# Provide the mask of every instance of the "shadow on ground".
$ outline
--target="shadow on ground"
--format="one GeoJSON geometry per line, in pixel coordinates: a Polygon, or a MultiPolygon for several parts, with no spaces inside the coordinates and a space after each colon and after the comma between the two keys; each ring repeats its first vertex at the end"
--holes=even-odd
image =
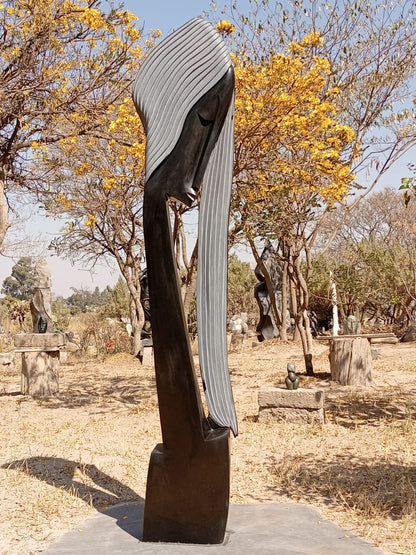
{"type": "Polygon", "coordinates": [[[284,460],[274,461],[267,465],[270,476],[270,490],[297,500],[301,499],[314,505],[319,501],[331,506],[342,506],[359,514],[364,514],[368,517],[387,517],[397,520],[413,513],[416,506],[416,467],[396,464],[385,461],[376,461],[358,457],[351,453],[337,456],[330,460],[317,459],[312,453],[299,456],[285,456],[284,460]]]}
{"type": "Polygon", "coordinates": [[[390,389],[384,388],[382,391],[372,390],[355,393],[339,391],[331,391],[325,394],[325,406],[327,415],[327,419],[332,420],[335,424],[349,428],[364,425],[379,425],[381,421],[390,422],[394,421],[409,422],[415,419],[416,415],[416,403],[413,396],[404,388],[398,388],[390,389]]]}
{"type": "MultiPolygon", "coordinates": [[[[101,378],[86,377],[81,381],[70,381],[69,383],[61,384],[59,393],[52,397],[45,397],[37,399],[38,404],[43,407],[52,409],[65,408],[74,408],[92,406],[99,406],[105,413],[105,408],[114,408],[114,404],[125,407],[138,408],[144,404],[151,406],[153,408],[157,406],[156,387],[150,379],[145,383],[141,382],[136,378],[101,378]]],[[[19,390],[0,393],[0,397],[17,397],[21,396],[23,400],[28,397],[21,394],[19,390]]]]}
{"type": "Polygon", "coordinates": [[[62,489],[81,499],[101,512],[105,506],[127,502],[143,500],[140,496],[127,486],[101,471],[94,464],[83,464],[70,460],[52,457],[33,457],[17,460],[4,464],[1,468],[19,471],[45,482],[57,488],[62,489]]]}

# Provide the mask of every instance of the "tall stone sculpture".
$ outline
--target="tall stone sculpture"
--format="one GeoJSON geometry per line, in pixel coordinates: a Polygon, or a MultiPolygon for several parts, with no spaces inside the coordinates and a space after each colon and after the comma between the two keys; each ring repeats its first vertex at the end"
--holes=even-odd
{"type": "Polygon", "coordinates": [[[145,341],[148,345],[152,345],[151,337],[152,339],[151,323],[150,308],[149,295],[149,291],[147,273],[147,269],[144,269],[141,274],[140,279],[140,301],[142,305],[144,313],[145,320],[141,334],[142,341],[145,341]]]}
{"type": "Polygon", "coordinates": [[[230,429],[237,435],[237,425],[227,363],[226,320],[227,230],[233,159],[234,72],[229,55],[223,42],[214,28],[200,17],[192,20],[168,37],[151,53],[141,66],[133,90],[134,101],[146,132],[146,177],[143,217],[156,378],[163,443],[156,446],[151,455],[147,480],[143,540],[192,543],[221,543],[224,537],[228,512],[230,459],[229,448],[230,429]],[[181,298],[172,243],[167,198],[173,197],[189,206],[194,202],[203,180],[204,182],[200,204],[198,280],[197,289],[199,356],[203,383],[209,414],[205,416],[194,367],[181,298]]]}
{"type": "Polygon", "coordinates": [[[46,259],[42,258],[36,262],[34,270],[35,275],[33,297],[30,304],[33,326],[33,333],[20,333],[15,336],[15,351],[22,353],[22,363],[21,388],[22,394],[26,394],[36,397],[45,397],[56,395],[59,391],[59,375],[60,353],[65,346],[66,342],[65,334],[54,331],[51,309],[51,274],[46,259]]]}
{"type": "MultiPolygon", "coordinates": [[[[254,286],[254,294],[259,307],[260,316],[258,324],[256,328],[257,336],[260,342],[266,339],[272,339],[279,336],[279,329],[272,312],[269,294],[263,273],[258,265],[255,267],[255,274],[259,282],[254,286]]],[[[277,309],[280,315],[282,314],[282,264],[276,259],[274,249],[271,244],[267,244],[262,253],[261,258],[269,273],[273,287],[277,309]]]]}
{"type": "Polygon", "coordinates": [[[54,331],[51,309],[51,276],[49,267],[45,258],[40,258],[36,263],[34,269],[34,284],[33,297],[30,303],[30,307],[33,325],[33,333],[49,333],[54,331]]]}

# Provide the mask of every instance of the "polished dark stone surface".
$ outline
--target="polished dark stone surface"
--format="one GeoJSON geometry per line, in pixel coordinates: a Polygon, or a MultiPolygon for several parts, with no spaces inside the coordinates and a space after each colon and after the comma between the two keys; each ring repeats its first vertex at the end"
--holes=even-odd
{"type": "MultiPolygon", "coordinates": [[[[143,205],[143,227],[146,255],[148,292],[156,381],[162,437],[163,442],[155,447],[151,455],[146,488],[146,501],[143,522],[143,541],[218,544],[223,541],[228,514],[230,470],[229,431],[238,432],[226,357],[226,303],[215,303],[214,315],[220,311],[222,326],[219,336],[204,333],[209,317],[203,319],[202,326],[198,323],[198,336],[208,336],[208,346],[216,355],[212,365],[201,364],[201,373],[210,417],[205,414],[194,365],[183,306],[172,236],[168,199],[173,198],[190,207],[195,201],[215,147],[219,141],[226,121],[230,120],[230,109],[234,96],[234,71],[226,49],[215,30],[198,17],[182,27],[158,46],[140,67],[134,87],[134,100],[147,135],[146,158],[146,180],[143,205]],[[162,127],[171,136],[172,128],[169,122],[177,129],[164,149],[162,127]],[[171,61],[171,67],[166,67],[166,55],[171,61]],[[218,67],[211,76],[208,67],[218,67]],[[154,129],[160,141],[153,142],[154,129]],[[202,51],[213,57],[208,62],[202,51]],[[200,94],[194,95],[197,86],[201,86],[200,94]],[[170,77],[165,74],[175,67],[170,77]]],[[[220,259],[215,248],[209,264],[214,267],[222,266],[225,286],[227,256],[220,259]]],[[[214,227],[219,210],[208,210],[207,225],[214,227]]],[[[216,296],[222,284],[214,278],[210,295],[216,296]]],[[[227,225],[229,203],[222,207],[227,225]]],[[[227,230],[225,226],[222,241],[227,245],[227,230]]],[[[204,251],[204,244],[199,236],[198,248],[204,251]]],[[[222,187],[222,182],[217,179],[211,186],[222,187]]],[[[199,343],[199,351],[202,355],[206,348],[199,343]]],[[[212,164],[221,166],[214,156],[212,164]]],[[[198,267],[198,275],[205,272],[198,267]]],[[[201,212],[205,201],[201,200],[201,212]]]]}

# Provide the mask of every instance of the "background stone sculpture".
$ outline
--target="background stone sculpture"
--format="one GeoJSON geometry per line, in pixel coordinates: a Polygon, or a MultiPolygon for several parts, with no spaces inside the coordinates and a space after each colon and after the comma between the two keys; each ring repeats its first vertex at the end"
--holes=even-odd
{"type": "Polygon", "coordinates": [[[230,459],[229,450],[229,430],[238,431],[227,365],[226,312],[227,229],[233,158],[233,102],[234,76],[230,57],[220,36],[208,22],[198,18],[190,21],[158,45],[141,66],[133,90],[135,104],[144,126],[147,138],[146,157],[146,179],[143,216],[155,367],[163,443],[156,446],[151,455],[147,484],[143,536],[143,540],[194,543],[220,543],[224,537],[228,511],[230,459]],[[179,287],[171,237],[167,198],[171,196],[189,206],[193,203],[203,179],[204,183],[200,205],[197,301],[200,364],[209,414],[205,416],[195,373],[179,287]]]}
{"type": "Polygon", "coordinates": [[[30,303],[33,325],[33,333],[20,333],[15,336],[15,351],[22,353],[22,364],[21,387],[22,393],[37,397],[45,397],[57,394],[59,390],[59,372],[60,354],[66,343],[65,334],[54,332],[51,309],[51,277],[49,268],[45,259],[39,259],[35,266],[35,274],[33,298],[30,303]]]}
{"type": "MultiPolygon", "coordinates": [[[[260,283],[255,285],[254,292],[255,297],[259,306],[260,316],[258,324],[256,328],[257,336],[260,342],[266,339],[271,339],[279,337],[279,332],[278,325],[272,313],[270,299],[263,273],[258,265],[255,267],[255,274],[260,283]]],[[[282,283],[282,264],[276,258],[274,249],[271,244],[267,244],[262,253],[261,258],[269,273],[275,296],[276,306],[280,317],[282,313],[282,297],[281,293],[282,283]]]]}
{"type": "Polygon", "coordinates": [[[45,258],[41,258],[36,262],[34,270],[35,275],[33,297],[30,303],[30,307],[33,325],[33,333],[49,333],[54,331],[51,308],[51,276],[49,267],[45,258]]]}
{"type": "Polygon", "coordinates": [[[145,320],[141,334],[141,339],[146,342],[146,345],[152,345],[152,340],[151,319],[150,310],[149,291],[147,273],[147,269],[144,269],[141,274],[140,279],[140,301],[142,305],[144,313],[145,320]]]}

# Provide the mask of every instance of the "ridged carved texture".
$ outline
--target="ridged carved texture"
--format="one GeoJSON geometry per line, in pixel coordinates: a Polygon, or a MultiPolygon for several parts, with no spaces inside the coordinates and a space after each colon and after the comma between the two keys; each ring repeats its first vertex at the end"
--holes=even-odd
{"type": "MultiPolygon", "coordinates": [[[[220,427],[230,427],[237,436],[237,423],[227,363],[226,319],[227,289],[227,235],[233,164],[233,143],[234,105],[232,101],[218,140],[204,176],[199,222],[198,275],[197,296],[199,358],[210,418],[220,427]]],[[[199,17],[190,21],[160,43],[141,66],[133,90],[133,99],[144,126],[147,138],[146,155],[146,181],[171,153],[179,139],[187,116],[192,107],[223,78],[231,66],[231,60],[222,39],[212,25],[199,17]]]]}
{"type": "Polygon", "coordinates": [[[229,209],[233,168],[234,140],[234,103],[232,102],[219,138],[211,157],[204,178],[199,218],[199,237],[197,287],[198,340],[201,371],[205,385],[205,393],[211,418],[221,426],[229,426],[237,436],[237,423],[229,375],[227,359],[226,313],[227,301],[227,266],[229,209]]]}
{"type": "Polygon", "coordinates": [[[148,180],[153,172],[166,157],[170,154],[178,140],[186,117],[190,109],[226,72],[230,65],[230,58],[223,41],[211,24],[200,18],[195,18],[167,37],[141,65],[133,90],[133,99],[144,126],[147,140],[146,151],[146,180],[148,180]],[[154,67],[158,67],[157,79],[155,79],[154,67]]]}

